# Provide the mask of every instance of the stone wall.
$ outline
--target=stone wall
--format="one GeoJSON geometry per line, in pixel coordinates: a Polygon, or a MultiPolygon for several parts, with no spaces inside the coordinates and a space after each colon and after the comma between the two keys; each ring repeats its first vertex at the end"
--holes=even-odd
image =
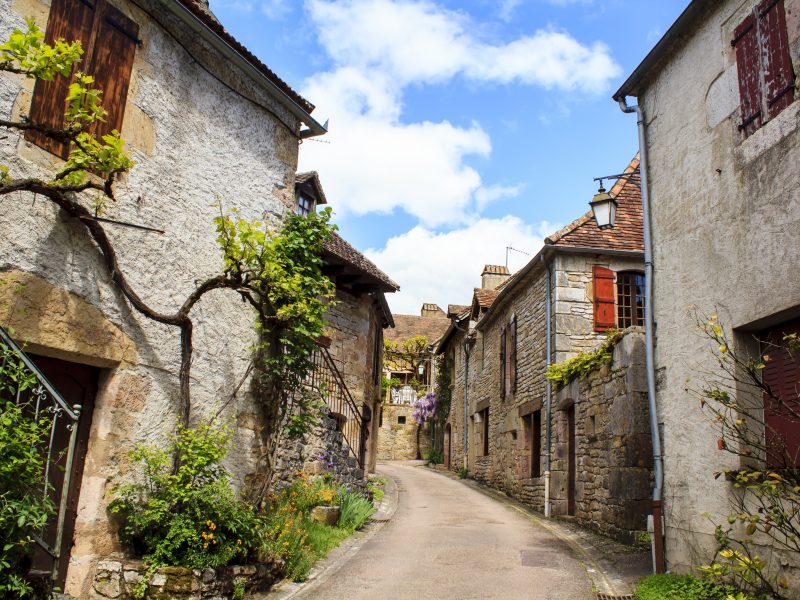
{"type": "Polygon", "coordinates": [[[431,450],[430,425],[426,423],[420,427],[412,416],[415,408],[411,405],[385,403],[382,407],[380,433],[380,444],[378,450],[378,460],[412,460],[425,457],[426,453],[431,450]]]}
{"type": "Polygon", "coordinates": [[[553,454],[551,483],[555,514],[568,515],[568,489],[569,435],[566,411],[570,406],[574,406],[576,471],[575,476],[575,517],[578,522],[598,532],[628,543],[635,542],[637,532],[645,531],[649,512],[652,486],[652,452],[647,395],[644,338],[643,332],[636,330],[626,334],[614,349],[613,363],[590,374],[587,378],[575,380],[555,395],[553,454]]]}
{"type": "MultiPolygon", "coordinates": [[[[738,328],[733,340],[739,349],[746,349],[754,331],[787,318],[800,307],[800,279],[793,274],[800,258],[800,103],[796,100],[747,138],[737,127],[741,121],[735,49],[730,46],[734,28],[751,12],[757,1],[726,0],[707,4],[657,68],[650,69],[637,97],[646,114],[655,272],[656,367],[659,371],[658,410],[663,429],[665,476],[666,553],[669,569],[686,570],[709,561],[715,550],[714,526],[704,513],[723,523],[730,508],[731,484],[713,473],[741,466],[737,458],[717,449],[718,433],[684,389],[703,385],[704,373],[718,370],[706,340],[697,333],[693,307],[705,314],[716,312],[725,327],[738,328]]],[[[784,0],[789,46],[795,74],[800,73],[800,0],[784,0]]],[[[766,548],[759,554],[771,564],[778,564],[786,558],[766,548]]]]}
{"type": "MultiPolygon", "coordinates": [[[[282,562],[275,562],[246,566],[233,566],[216,569],[190,569],[175,567],[161,567],[150,575],[146,591],[148,598],[157,598],[161,600],[221,600],[225,598],[232,598],[236,584],[243,586],[247,593],[265,592],[285,574],[282,562]]],[[[110,560],[99,562],[93,581],[87,595],[81,597],[90,600],[132,600],[137,597],[136,592],[148,570],[142,563],[131,561],[125,562],[110,560]]]]}
{"type": "MultiPolygon", "coordinates": [[[[169,31],[132,2],[120,0],[113,3],[140,25],[141,45],[136,51],[122,132],[136,166],[116,187],[118,201],[106,208],[107,218],[163,229],[163,235],[107,224],[122,269],[133,288],[156,310],[172,313],[200,281],[221,271],[222,264],[212,220],[219,212],[213,205],[218,199],[248,219],[264,218],[276,226],[291,207],[298,149],[296,119],[276,100],[172,18],[160,3],[150,0],[136,1],[169,26],[169,31]],[[234,90],[241,91],[259,103],[244,99],[234,90]]],[[[136,442],[162,444],[177,421],[180,344],[178,329],[153,322],[133,311],[112,284],[98,252],[80,224],[65,220],[48,202],[20,196],[4,202],[0,220],[0,270],[6,274],[25,273],[41,295],[38,301],[16,286],[3,290],[3,325],[16,322],[15,336],[41,354],[102,367],[91,428],[66,591],[86,598],[96,561],[120,549],[105,510],[113,488],[132,472],[128,454],[136,442]],[[93,335],[99,331],[113,347],[98,348],[93,335]],[[62,310],[58,297],[70,300],[62,310]]],[[[212,415],[227,401],[220,419],[235,424],[234,449],[227,463],[239,486],[255,469],[258,452],[258,412],[246,391],[230,397],[248,367],[254,335],[252,314],[236,295],[221,291],[209,294],[193,309],[195,350],[192,371],[192,423],[212,415]]],[[[48,177],[61,162],[10,130],[0,140],[0,163],[9,165],[13,176],[48,177]]],[[[4,74],[0,79],[0,117],[14,120],[29,111],[33,82],[23,77],[4,74]]],[[[0,39],[5,39],[14,27],[24,27],[24,16],[33,16],[44,29],[50,4],[39,0],[0,0],[0,39]]]]}

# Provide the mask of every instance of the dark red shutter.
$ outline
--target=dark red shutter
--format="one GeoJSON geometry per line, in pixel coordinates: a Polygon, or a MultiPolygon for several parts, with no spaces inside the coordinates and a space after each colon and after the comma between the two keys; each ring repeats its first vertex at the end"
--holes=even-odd
{"type": "Polygon", "coordinates": [[[593,268],[594,321],[594,327],[595,331],[603,331],[615,327],[616,323],[615,316],[615,296],[614,273],[610,269],[596,265],[593,268]]]}
{"type": "Polygon", "coordinates": [[[97,123],[95,133],[98,138],[114,130],[121,131],[130,78],[138,37],[138,25],[113,6],[105,5],[98,23],[94,50],[89,71],[95,79],[95,87],[102,91],[101,103],[107,112],[106,121],[97,123]]]}
{"type": "Polygon", "coordinates": [[[500,394],[501,398],[505,398],[506,392],[506,342],[507,332],[505,326],[501,330],[499,346],[500,346],[500,366],[499,370],[500,374],[500,394]]]}
{"type": "Polygon", "coordinates": [[[510,325],[510,347],[509,351],[510,355],[509,363],[510,373],[510,385],[512,393],[516,393],[517,383],[517,318],[515,314],[512,318],[510,325]]]}
{"type": "Polygon", "coordinates": [[[783,0],[764,0],[757,9],[757,14],[759,21],[759,32],[762,46],[761,53],[764,87],[766,98],[767,116],[771,119],[792,102],[794,98],[794,76],[790,54],[784,6],[783,0]]]}
{"type": "Polygon", "coordinates": [[[733,44],[735,48],[740,96],[741,122],[738,128],[744,131],[745,135],[749,135],[759,128],[763,122],[760,80],[761,63],[759,55],[758,33],[754,16],[750,15],[735,29],[733,44]]]}
{"type": "MultiPolygon", "coordinates": [[[[81,42],[84,52],[83,60],[77,69],[82,69],[87,55],[90,50],[91,33],[95,10],[95,0],[53,0],[48,19],[45,40],[49,45],[60,39],[70,42],[77,40],[81,42]]],[[[32,122],[58,129],[63,128],[66,96],[70,82],[69,78],[57,74],[53,81],[36,80],[29,117],[32,122]]],[[[67,145],[53,140],[38,132],[28,131],[25,136],[27,140],[43,148],[56,155],[66,158],[68,151],[67,145]]]]}
{"type": "Polygon", "coordinates": [[[787,334],[796,333],[800,334],[800,319],[772,328],[762,333],[762,353],[765,357],[762,380],[771,393],[764,394],[767,453],[767,465],[773,467],[797,466],[800,462],[800,352],[789,353],[782,338],[787,334]]]}

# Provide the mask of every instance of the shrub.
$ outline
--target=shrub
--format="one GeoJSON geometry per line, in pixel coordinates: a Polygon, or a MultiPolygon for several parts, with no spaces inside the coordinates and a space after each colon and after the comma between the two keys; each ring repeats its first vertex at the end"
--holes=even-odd
{"type": "Polygon", "coordinates": [[[352,532],[363,527],[375,511],[373,504],[357,492],[351,492],[341,489],[339,490],[339,499],[340,513],[338,525],[341,528],[352,532]]]}
{"type": "Polygon", "coordinates": [[[459,478],[464,479],[470,478],[469,477],[469,472],[467,467],[462,465],[458,470],[458,474],[459,478]]]}
{"type": "Polygon", "coordinates": [[[237,498],[230,484],[227,473],[219,464],[228,452],[230,438],[227,430],[204,424],[194,429],[182,428],[165,448],[138,446],[130,455],[143,466],[143,481],[121,486],[109,507],[110,512],[121,517],[120,539],[131,551],[152,565],[166,565],[193,568],[220,567],[245,558],[257,545],[261,524],[253,507],[237,498]],[[177,451],[182,459],[177,472],[173,473],[171,456],[177,451]]]}
{"type": "Polygon", "coordinates": [[[367,489],[372,498],[374,503],[380,503],[383,499],[385,495],[384,487],[387,482],[386,478],[372,475],[370,475],[367,484],[367,489]]]}
{"type": "Polygon", "coordinates": [[[441,450],[437,449],[433,449],[427,452],[425,456],[425,460],[430,464],[434,464],[435,465],[443,463],[443,454],[441,450]]]}
{"type": "Polygon", "coordinates": [[[50,420],[41,418],[37,421],[31,419],[32,407],[1,398],[14,398],[18,392],[24,392],[34,386],[36,380],[12,354],[6,347],[0,344],[0,466],[0,597],[22,598],[31,594],[33,590],[26,577],[29,559],[35,543],[29,532],[42,529],[55,510],[52,501],[42,493],[43,487],[44,460],[41,451],[46,446],[50,430],[50,420]]]}
{"type": "Polygon", "coordinates": [[[707,580],[699,579],[691,575],[683,575],[667,574],[665,575],[652,575],[644,578],[637,584],[635,596],[637,600],[751,600],[751,598],[737,591],[730,586],[719,585],[707,580]]]}

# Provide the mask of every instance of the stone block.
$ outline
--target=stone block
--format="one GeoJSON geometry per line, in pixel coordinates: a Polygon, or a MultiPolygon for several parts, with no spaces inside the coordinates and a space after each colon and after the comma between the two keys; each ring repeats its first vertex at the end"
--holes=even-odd
{"type": "Polygon", "coordinates": [[[333,526],[338,522],[340,511],[339,506],[317,506],[312,509],[310,516],[313,521],[333,526]]]}

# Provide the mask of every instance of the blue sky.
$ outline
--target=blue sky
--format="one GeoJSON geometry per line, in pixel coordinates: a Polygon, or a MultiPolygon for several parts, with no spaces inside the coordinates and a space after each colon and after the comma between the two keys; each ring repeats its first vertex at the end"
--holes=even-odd
{"type": "MultiPolygon", "coordinates": [[[[532,256],[541,246],[543,237],[584,213],[595,190],[594,177],[622,171],[637,150],[635,118],[622,113],[609,97],[684,9],[689,0],[308,0],[211,0],[211,8],[226,28],[294,88],[316,105],[315,119],[330,122],[329,134],[302,143],[299,170],[318,170],[341,233],[401,285],[401,292],[388,297],[395,313],[417,313],[423,302],[467,304],[484,264],[505,264],[508,244],[532,256]]],[[[529,259],[524,253],[510,252],[509,267],[515,271],[529,259]]]]}

